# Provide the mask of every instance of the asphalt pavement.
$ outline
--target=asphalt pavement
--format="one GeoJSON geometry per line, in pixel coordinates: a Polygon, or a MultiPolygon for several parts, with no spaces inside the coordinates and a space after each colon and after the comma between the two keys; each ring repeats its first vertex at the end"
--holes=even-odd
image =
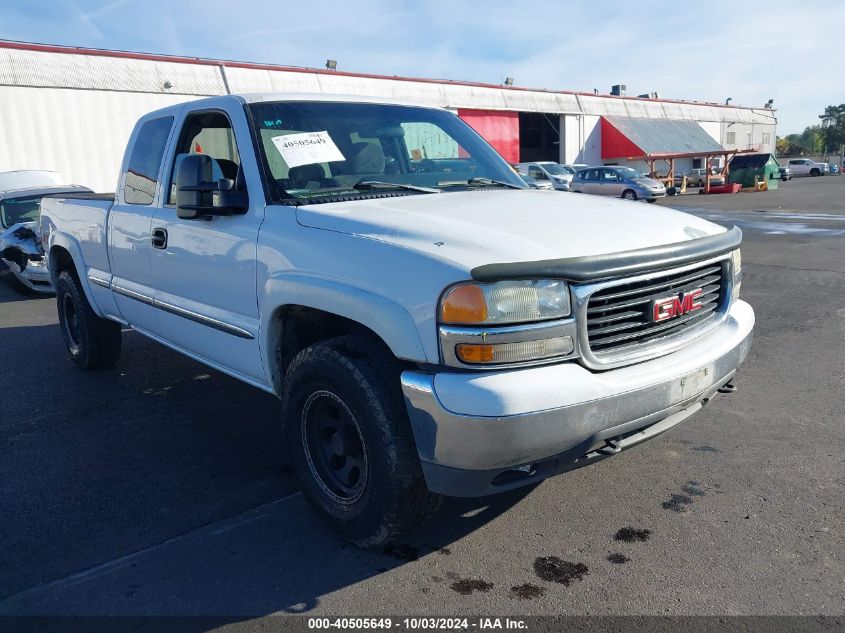
{"type": "Polygon", "coordinates": [[[742,296],[754,306],[758,319],[752,350],[737,379],[738,393],[719,397],[683,425],[629,452],[518,492],[476,500],[453,500],[404,544],[381,551],[361,551],[342,542],[311,513],[285,465],[276,399],[127,331],[120,363],[111,371],[79,372],[64,352],[53,298],[22,297],[11,288],[7,271],[0,281],[0,614],[83,615],[225,615],[241,620],[277,613],[337,614],[843,614],[845,603],[843,518],[845,434],[845,177],[795,179],[768,193],[680,196],[659,202],[744,230],[742,296]]]}

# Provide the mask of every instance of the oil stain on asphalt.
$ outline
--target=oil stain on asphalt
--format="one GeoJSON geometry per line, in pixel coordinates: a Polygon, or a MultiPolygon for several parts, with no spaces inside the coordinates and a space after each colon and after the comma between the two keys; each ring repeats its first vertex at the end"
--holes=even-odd
{"type": "Polygon", "coordinates": [[[691,482],[688,484],[683,486],[681,490],[685,493],[691,496],[696,497],[702,497],[707,495],[699,488],[691,482]]]}
{"type": "Polygon", "coordinates": [[[665,509],[680,513],[682,512],[686,512],[686,506],[692,504],[693,500],[690,496],[677,494],[672,494],[669,500],[662,502],[662,507],[665,509]]]}
{"type": "Polygon", "coordinates": [[[700,482],[691,479],[688,483],[681,487],[681,491],[685,494],[672,494],[667,501],[661,502],[664,509],[680,513],[687,511],[687,507],[695,502],[693,497],[703,497],[707,495],[700,487],[700,482]]]}
{"type": "Polygon", "coordinates": [[[511,597],[523,600],[531,600],[539,598],[545,595],[547,589],[530,583],[523,583],[525,584],[514,586],[512,587],[510,593],[511,597]]]}
{"type": "Polygon", "coordinates": [[[608,561],[614,564],[624,564],[630,561],[631,559],[624,555],[620,553],[612,553],[607,556],[608,561]]]}
{"type": "Polygon", "coordinates": [[[588,572],[588,567],[582,563],[575,563],[562,560],[555,556],[548,556],[546,557],[538,557],[534,563],[534,570],[538,577],[547,582],[554,582],[568,586],[573,580],[577,580],[581,581],[588,572]]]}
{"type": "Polygon", "coordinates": [[[494,585],[481,579],[461,579],[452,583],[451,588],[456,592],[462,595],[469,595],[477,591],[478,592],[487,593],[494,585]]]}
{"type": "Polygon", "coordinates": [[[628,526],[620,529],[616,533],[613,540],[630,543],[635,542],[644,542],[648,540],[652,532],[647,529],[639,529],[628,526]]]}

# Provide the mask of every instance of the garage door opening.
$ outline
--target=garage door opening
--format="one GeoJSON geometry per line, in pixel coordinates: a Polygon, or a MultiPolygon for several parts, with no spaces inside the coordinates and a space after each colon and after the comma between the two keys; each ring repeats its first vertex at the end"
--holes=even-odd
{"type": "Polygon", "coordinates": [[[519,115],[520,157],[520,162],[547,161],[558,162],[560,155],[560,118],[559,114],[535,113],[521,113],[519,115]]]}

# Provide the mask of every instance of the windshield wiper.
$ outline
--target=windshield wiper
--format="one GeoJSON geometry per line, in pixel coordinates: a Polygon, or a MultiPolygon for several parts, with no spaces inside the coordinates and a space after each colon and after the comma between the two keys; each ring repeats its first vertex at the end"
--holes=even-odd
{"type": "Polygon", "coordinates": [[[467,180],[438,182],[438,186],[455,186],[462,185],[470,187],[500,186],[515,189],[524,189],[528,187],[522,187],[522,186],[506,182],[483,177],[474,177],[467,180]]]}
{"type": "Polygon", "coordinates": [[[364,181],[362,180],[351,187],[356,190],[380,190],[397,189],[413,191],[424,193],[442,193],[441,189],[413,185],[398,183],[393,183],[381,181],[364,181]]]}

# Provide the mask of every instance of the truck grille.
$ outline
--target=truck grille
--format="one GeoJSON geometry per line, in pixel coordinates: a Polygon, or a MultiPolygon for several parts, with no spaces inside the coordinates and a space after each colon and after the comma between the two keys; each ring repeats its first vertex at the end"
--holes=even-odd
{"type": "Polygon", "coordinates": [[[591,351],[597,358],[610,353],[616,354],[635,351],[654,342],[679,335],[695,327],[716,319],[716,313],[725,300],[724,293],[727,262],[715,262],[690,270],[652,277],[648,279],[627,283],[621,279],[619,284],[597,290],[589,297],[587,305],[587,338],[591,351]],[[654,322],[649,318],[653,300],[658,300],[694,290],[700,288],[704,291],[697,301],[703,305],[700,309],[664,321],[654,322]]]}

